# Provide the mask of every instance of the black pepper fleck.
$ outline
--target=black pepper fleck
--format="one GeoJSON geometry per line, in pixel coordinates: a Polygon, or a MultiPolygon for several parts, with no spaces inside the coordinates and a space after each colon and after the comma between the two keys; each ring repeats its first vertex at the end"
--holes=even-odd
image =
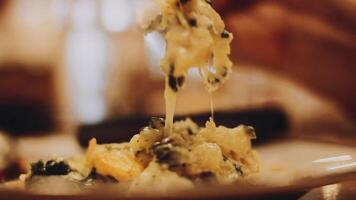
{"type": "Polygon", "coordinates": [[[223,157],[223,161],[225,162],[228,160],[228,156],[227,158],[224,154],[223,157]]]}
{"type": "Polygon", "coordinates": [[[197,20],[192,18],[191,18],[187,20],[189,21],[188,22],[191,27],[197,27],[197,20]]]}
{"type": "Polygon", "coordinates": [[[229,32],[225,30],[221,33],[221,37],[224,38],[229,38],[230,36],[229,32]]]}
{"type": "Polygon", "coordinates": [[[242,177],[244,174],[242,170],[242,167],[239,165],[234,164],[235,169],[237,173],[239,173],[242,177]]]}
{"type": "Polygon", "coordinates": [[[188,134],[190,135],[194,135],[194,133],[192,129],[191,128],[187,128],[188,134]]]}

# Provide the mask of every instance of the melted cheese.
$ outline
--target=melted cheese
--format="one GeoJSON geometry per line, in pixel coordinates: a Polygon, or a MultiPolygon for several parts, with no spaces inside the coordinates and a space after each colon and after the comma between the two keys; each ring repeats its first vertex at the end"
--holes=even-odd
{"type": "Polygon", "coordinates": [[[241,125],[234,128],[228,128],[216,125],[214,121],[213,98],[212,94],[226,79],[230,73],[232,64],[229,58],[232,35],[225,30],[225,26],[219,15],[213,9],[209,0],[156,0],[162,13],[145,29],[149,31],[158,30],[164,35],[167,43],[165,56],[161,61],[161,68],[166,73],[165,90],[164,94],[166,103],[166,119],[165,126],[159,121],[141,130],[139,134],[134,136],[129,143],[98,145],[95,139],[91,140],[84,161],[80,161],[84,167],[84,174],[88,174],[91,170],[95,169],[97,173],[106,176],[110,176],[121,182],[130,182],[130,191],[149,192],[149,193],[191,189],[195,184],[199,185],[199,181],[220,183],[224,184],[233,183],[245,177],[258,172],[259,168],[257,156],[251,145],[251,139],[255,139],[256,135],[252,127],[241,125]],[[202,78],[210,95],[211,118],[202,129],[190,119],[173,123],[177,92],[184,86],[184,79],[189,69],[194,67],[198,68],[202,78]]]}
{"type": "Polygon", "coordinates": [[[164,94],[166,110],[166,114],[165,129],[166,134],[168,134],[172,132],[173,123],[174,117],[175,108],[176,104],[176,98],[177,94],[170,88],[168,82],[168,78],[166,78],[165,89],[164,94]]]}
{"type": "MultiPolygon", "coordinates": [[[[157,0],[161,13],[145,30],[150,31],[157,30],[164,35],[166,42],[166,55],[161,61],[160,65],[167,77],[166,80],[165,99],[166,103],[166,131],[171,133],[175,107],[176,97],[176,93],[183,85],[184,78],[190,68],[199,68],[199,71],[208,91],[213,93],[226,80],[231,71],[232,63],[229,58],[230,50],[230,44],[233,38],[232,34],[226,31],[224,23],[219,15],[213,8],[210,1],[204,0],[157,0]]],[[[211,105],[212,116],[213,114],[213,106],[211,105]]]]}

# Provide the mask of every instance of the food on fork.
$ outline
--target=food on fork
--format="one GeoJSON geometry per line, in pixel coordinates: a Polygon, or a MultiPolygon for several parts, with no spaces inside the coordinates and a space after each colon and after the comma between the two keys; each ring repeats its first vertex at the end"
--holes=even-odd
{"type": "Polygon", "coordinates": [[[48,179],[55,178],[55,183],[61,181],[66,185],[76,186],[73,188],[91,188],[99,183],[116,184],[118,188],[130,193],[140,192],[149,193],[163,193],[195,188],[195,186],[215,184],[231,184],[256,174],[259,169],[257,156],[251,145],[251,140],[256,138],[255,130],[251,126],[240,125],[234,128],[229,128],[216,125],[212,116],[206,123],[205,127],[200,127],[188,118],[182,121],[173,122],[176,98],[178,91],[183,87],[187,71],[192,68],[197,67],[209,93],[216,90],[224,83],[231,71],[232,64],[229,58],[230,50],[230,43],[233,38],[232,34],[225,30],[225,25],[217,12],[213,8],[210,0],[156,0],[161,12],[145,29],[146,32],[159,31],[166,38],[166,55],[161,61],[161,68],[166,75],[165,99],[166,103],[166,119],[153,117],[146,126],[128,142],[109,144],[97,144],[96,139],[91,140],[85,156],[81,157],[65,159],[59,158],[47,161],[39,161],[31,165],[31,171],[20,177],[19,184],[26,188],[39,188],[48,183],[48,179]]]}

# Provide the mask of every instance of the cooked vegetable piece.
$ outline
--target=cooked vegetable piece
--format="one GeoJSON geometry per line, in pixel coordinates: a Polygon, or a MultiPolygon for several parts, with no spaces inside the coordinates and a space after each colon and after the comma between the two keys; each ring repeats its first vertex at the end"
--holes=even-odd
{"type": "Polygon", "coordinates": [[[37,162],[32,164],[31,165],[31,171],[33,175],[45,176],[56,175],[67,175],[71,170],[69,164],[62,160],[57,161],[55,160],[50,160],[45,163],[41,160],[37,162]]]}
{"type": "Polygon", "coordinates": [[[117,181],[131,181],[136,178],[140,174],[141,174],[144,168],[143,168],[142,164],[138,162],[133,154],[129,149],[129,143],[117,144],[97,145],[94,138],[90,143],[89,150],[87,155],[88,161],[96,170],[96,172],[102,175],[106,176],[110,176],[114,177],[117,181]]]}

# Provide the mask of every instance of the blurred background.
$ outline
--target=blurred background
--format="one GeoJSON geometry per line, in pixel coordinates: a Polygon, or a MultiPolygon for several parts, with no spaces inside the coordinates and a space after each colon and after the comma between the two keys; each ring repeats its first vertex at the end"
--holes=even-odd
{"type": "MultiPolygon", "coordinates": [[[[109,120],[142,116],[162,115],[164,111],[163,86],[164,77],[158,66],[160,58],[164,55],[165,42],[159,34],[155,33],[144,35],[137,24],[148,0],[0,0],[0,129],[7,133],[8,137],[16,137],[17,150],[22,157],[34,159],[43,156],[43,149],[49,154],[67,155],[82,151],[68,135],[76,135],[85,126],[99,124],[109,120]],[[33,138],[34,134],[42,137],[33,138]]],[[[289,132],[298,132],[298,130],[336,130],[354,133],[356,114],[356,78],[356,0],[285,0],[281,1],[265,0],[214,0],[213,5],[224,18],[228,30],[234,34],[231,58],[234,62],[234,71],[227,83],[213,95],[215,110],[220,111],[236,112],[274,108],[286,115],[289,132]]],[[[210,112],[209,94],[205,90],[196,72],[192,71],[186,87],[178,96],[177,114],[187,116],[198,113],[210,112]]]]}

